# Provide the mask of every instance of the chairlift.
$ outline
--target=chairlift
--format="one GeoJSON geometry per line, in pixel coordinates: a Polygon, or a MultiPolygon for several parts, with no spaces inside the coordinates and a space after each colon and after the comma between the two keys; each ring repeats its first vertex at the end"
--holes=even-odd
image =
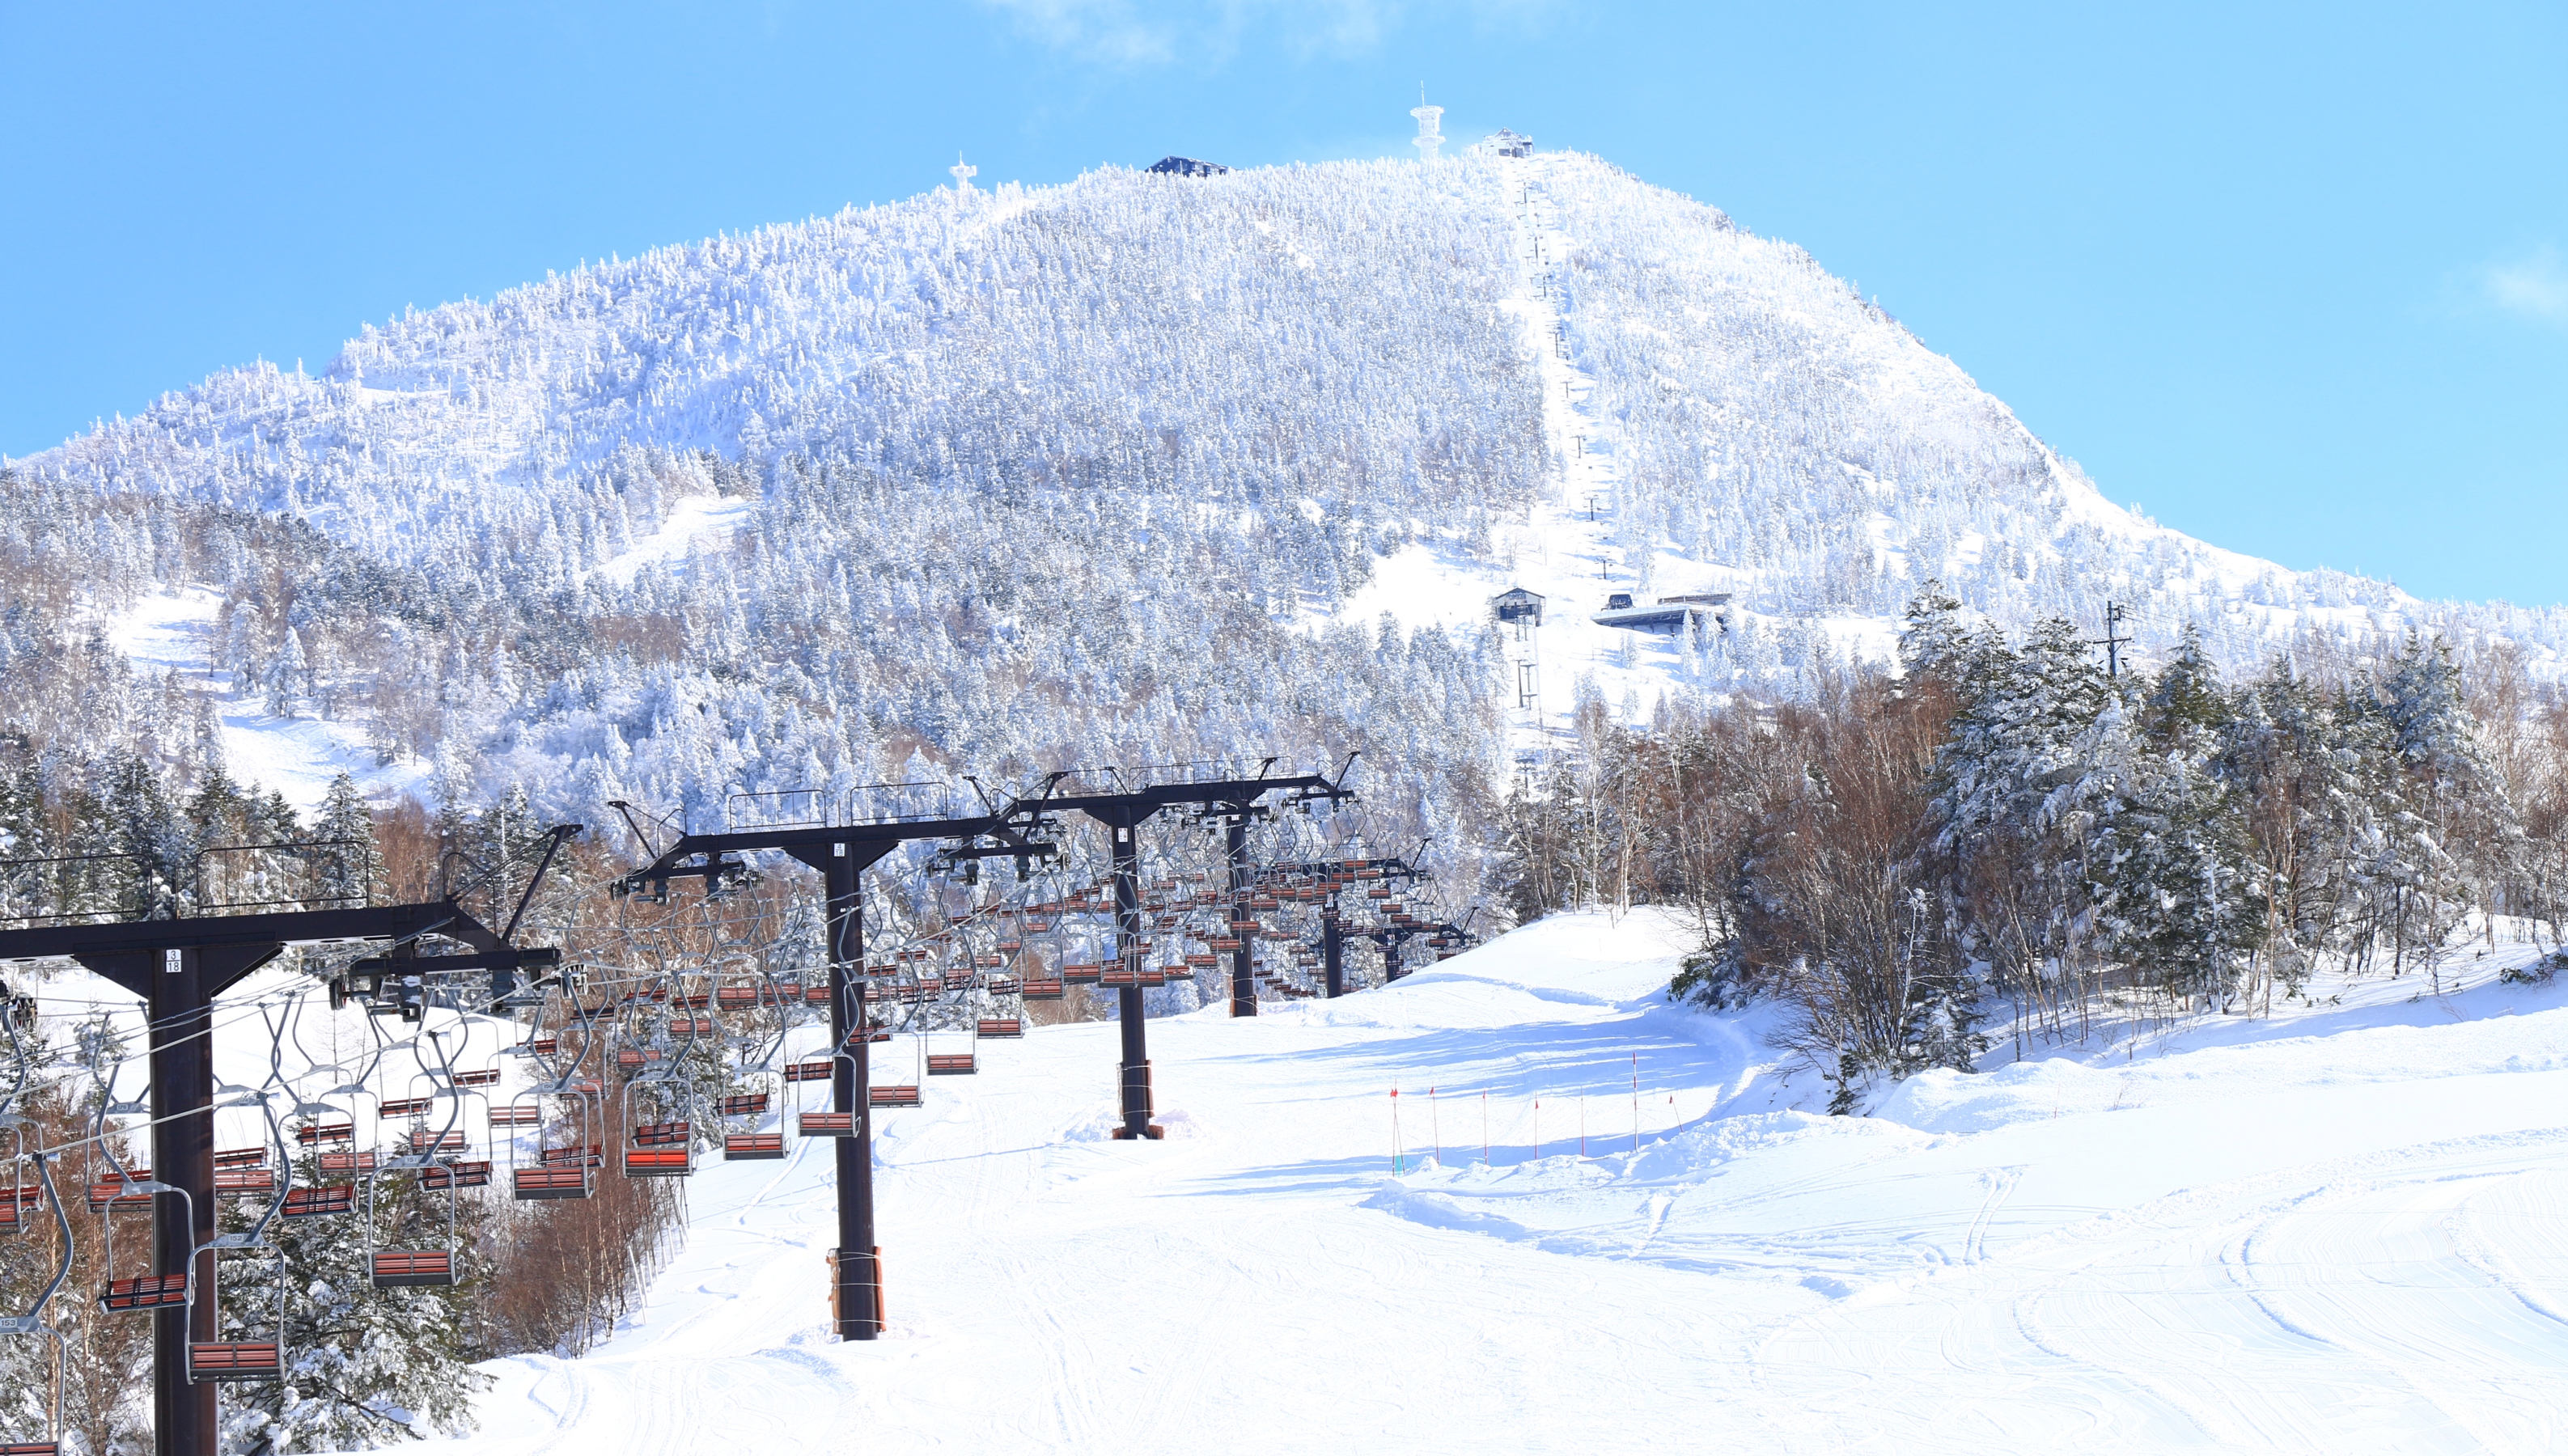
{"type": "MultiPolygon", "coordinates": [[[[193,1293],[211,1302],[217,1312],[225,1307],[220,1297],[224,1256],[264,1253],[276,1268],[275,1298],[267,1338],[217,1338],[210,1341],[188,1340],[185,1346],[185,1373],[189,1383],[282,1380],[284,1365],[284,1335],[290,1273],[283,1251],[266,1241],[266,1231],[291,1193],[292,1171],[288,1162],[274,1198],[248,1231],[218,1236],[199,1247],[199,1254],[211,1256],[205,1289],[193,1293]]],[[[258,1097],[272,1141],[284,1163],[284,1131],[266,1094],[258,1097]]]]}
{"type": "Polygon", "coordinates": [[[773,1102],[772,1092],[760,1090],[754,1093],[725,1095],[716,1109],[724,1122],[723,1147],[725,1161],[772,1160],[785,1157],[783,1133],[759,1130],[773,1102]],[[746,1119],[750,1125],[746,1130],[734,1130],[728,1125],[735,1119],[746,1119]]]}
{"type": "MultiPolygon", "coordinates": [[[[853,1057],[842,1051],[834,1055],[791,1064],[785,1070],[785,1081],[797,1088],[795,1125],[798,1137],[853,1137],[856,1129],[856,1114],[848,1111],[826,1110],[807,1111],[802,1109],[800,1088],[815,1082],[833,1090],[836,1070],[841,1061],[853,1067],[853,1057]]],[[[823,1101],[829,1100],[829,1093],[823,1093],[823,1101]]]]}
{"type": "Polygon", "coordinates": [[[633,1079],[624,1090],[622,1109],[628,1144],[621,1151],[621,1170],[626,1177],[686,1177],[695,1171],[691,1084],[680,1078],[657,1076],[633,1079]],[[678,1113],[676,1117],[656,1122],[640,1121],[646,1088],[662,1103],[658,1111],[678,1113]]]}
{"type": "Polygon", "coordinates": [[[182,1228],[194,1229],[192,1194],[184,1188],[154,1180],[148,1170],[128,1169],[107,1137],[105,1120],[115,1102],[112,1087],[119,1068],[108,1067],[88,1143],[107,1163],[112,1176],[91,1182],[87,1197],[92,1212],[102,1215],[103,1237],[102,1266],[110,1278],[99,1302],[105,1312],[118,1313],[187,1307],[193,1298],[193,1259],[181,1271],[167,1274],[154,1273],[122,1279],[115,1278],[117,1213],[151,1213],[158,1193],[173,1193],[182,1199],[182,1228]]]}
{"type": "Polygon", "coordinates": [[[512,1137],[507,1145],[512,1198],[521,1201],[588,1198],[592,1195],[597,1117],[592,1101],[596,1093],[565,1078],[541,1089],[529,1089],[512,1100],[511,1125],[516,1125],[515,1107],[531,1107],[533,1114],[535,1159],[531,1167],[518,1162],[521,1139],[512,1137]],[[563,1124],[574,1140],[558,1146],[546,1146],[541,1099],[547,1095],[566,1099],[575,1117],[564,1117],[563,1124]]]}

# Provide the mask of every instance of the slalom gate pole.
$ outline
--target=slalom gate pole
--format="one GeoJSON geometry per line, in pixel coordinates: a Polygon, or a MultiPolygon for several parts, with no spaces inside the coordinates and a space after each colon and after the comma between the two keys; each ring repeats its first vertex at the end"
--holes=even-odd
{"type": "Polygon", "coordinates": [[[1394,1088],[1390,1091],[1392,1118],[1395,1146],[1395,1172],[1405,1174],[1404,1154],[1401,1142],[1398,1113],[1398,1089],[1394,1088]]]}
{"type": "Polygon", "coordinates": [[[1638,1097],[1637,1058],[1637,1050],[1632,1054],[1633,1064],[1632,1087],[1633,1125],[1633,1152],[1638,1153],[1640,1145],[1640,1117],[1638,1097]]]}

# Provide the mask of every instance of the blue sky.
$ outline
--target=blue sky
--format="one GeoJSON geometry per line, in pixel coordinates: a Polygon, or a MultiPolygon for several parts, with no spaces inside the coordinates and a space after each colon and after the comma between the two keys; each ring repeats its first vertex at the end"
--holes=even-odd
{"type": "Polygon", "coordinates": [[[1047,181],[1177,151],[1235,164],[1403,153],[1421,81],[1462,139],[1503,126],[1593,152],[1808,249],[1961,364],[2119,499],[2205,539],[2286,562],[2383,574],[2424,595],[2568,601],[2568,19],[2563,4],[2237,6],[1569,4],[1562,0],[958,0],[926,6],[822,3],[64,6],[0,1],[0,452],[21,455],[221,367],[259,357],[319,366],[360,323],[655,245],[906,195],[940,182],[959,149],[991,180],[1047,181]]]}

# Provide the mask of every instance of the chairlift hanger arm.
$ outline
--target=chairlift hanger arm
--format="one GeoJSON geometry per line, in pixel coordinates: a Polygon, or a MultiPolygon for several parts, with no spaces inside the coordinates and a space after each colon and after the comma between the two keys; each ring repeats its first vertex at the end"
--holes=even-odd
{"type": "Polygon", "coordinates": [[[560,848],[571,838],[581,832],[584,826],[576,824],[557,824],[547,831],[548,838],[541,856],[499,938],[504,943],[513,943],[515,933],[524,913],[544,879],[560,848]]]}

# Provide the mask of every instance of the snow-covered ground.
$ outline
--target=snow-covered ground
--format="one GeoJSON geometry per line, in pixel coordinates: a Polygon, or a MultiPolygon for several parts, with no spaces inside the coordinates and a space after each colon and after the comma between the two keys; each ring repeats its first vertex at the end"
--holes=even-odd
{"type": "MultiPolygon", "coordinates": [[[[984,1042],[979,1076],[927,1080],[925,1106],[881,1115],[877,1191],[891,1329],[871,1344],[827,1337],[822,1258],[834,1238],[826,1145],[798,1142],[789,1162],[710,1166],[689,1184],[691,1234],[634,1322],[585,1359],[506,1358],[464,1453],[720,1451],[1625,1451],[1730,1448],[1821,1452],[2227,1449],[2440,1451],[2556,1449],[2568,1398],[2568,990],[2498,984],[2529,949],[2470,959],[2440,997],[2412,978],[2326,986],[2271,1018],[2195,1020],[2091,1053],[1912,1079],[1864,1117],[1814,1116],[1823,1088],[1772,1064],[1763,1014],[1713,1018],[1663,1002],[1683,931],[1648,912],[1553,916],[1387,989],[1231,1021],[1216,1009],[1150,1025],[1163,1143],[1106,1141],[1117,1033],[1110,1023],[1037,1028],[1022,1043],[984,1042]]],[[[254,1083],[266,1068],[257,1019],[227,1013],[218,1050],[225,1077],[254,1083]]]]}
{"type": "Polygon", "coordinates": [[[660,527],[625,551],[595,567],[594,573],[628,587],[644,566],[683,564],[692,546],[701,542],[706,549],[713,549],[730,536],[749,515],[754,503],[746,498],[714,496],[688,496],[671,505],[660,527]]]}
{"type": "Polygon", "coordinates": [[[255,693],[237,692],[227,676],[210,671],[210,639],[222,598],[203,586],[161,591],[143,599],[107,625],[106,639],[145,676],[175,674],[186,684],[214,697],[226,767],[235,779],[280,791],[289,802],[306,811],[319,803],[338,772],[349,772],[369,799],[380,801],[415,794],[428,775],[428,765],[415,760],[380,765],[362,728],[353,722],[325,720],[307,715],[281,718],[266,711],[255,693]]]}

